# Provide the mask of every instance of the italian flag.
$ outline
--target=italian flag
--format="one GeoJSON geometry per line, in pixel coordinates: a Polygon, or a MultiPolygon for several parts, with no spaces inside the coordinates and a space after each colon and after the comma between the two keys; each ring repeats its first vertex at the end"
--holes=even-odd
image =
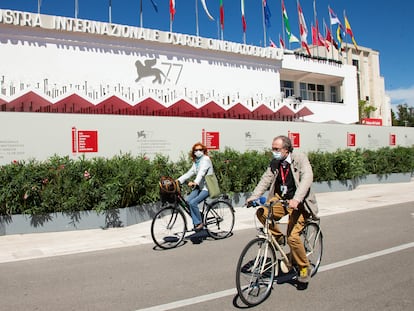
{"type": "Polygon", "coordinates": [[[220,21],[221,29],[224,30],[224,11],[223,0],[220,0],[220,21]]]}
{"type": "Polygon", "coordinates": [[[241,0],[241,8],[242,20],[243,32],[246,32],[246,28],[247,28],[245,17],[244,6],[244,0],[241,0]]]}

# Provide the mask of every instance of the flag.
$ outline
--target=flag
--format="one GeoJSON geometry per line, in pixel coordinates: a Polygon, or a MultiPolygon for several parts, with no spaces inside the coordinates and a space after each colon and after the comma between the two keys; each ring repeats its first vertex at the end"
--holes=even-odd
{"type": "Polygon", "coordinates": [[[299,42],[298,38],[291,33],[290,26],[288,18],[287,12],[284,5],[284,1],[282,0],[282,14],[286,31],[286,34],[287,32],[289,42],[293,43],[294,42],[299,42]]]}
{"type": "Polygon", "coordinates": [[[315,28],[315,43],[313,43],[314,45],[323,46],[327,47],[328,49],[329,50],[324,39],[319,30],[319,27],[318,20],[316,20],[316,25],[312,31],[312,36],[314,36],[314,34],[313,32],[315,28]]]}
{"type": "Polygon", "coordinates": [[[312,26],[311,25],[312,39],[312,43],[313,45],[317,45],[318,43],[317,35],[317,31],[316,27],[312,26]]]}
{"type": "Polygon", "coordinates": [[[351,37],[352,43],[353,41],[354,46],[358,52],[358,47],[353,34],[350,24],[345,14],[344,15],[345,25],[346,33],[348,33],[351,37]]]}
{"type": "Polygon", "coordinates": [[[338,24],[337,31],[337,37],[339,44],[339,49],[341,49],[342,44],[343,40],[341,28],[338,24]]]}
{"type": "Polygon", "coordinates": [[[244,0],[241,0],[241,6],[242,22],[243,32],[246,32],[247,25],[246,22],[244,8],[244,0]]]}
{"type": "Polygon", "coordinates": [[[220,0],[220,21],[221,29],[224,30],[224,9],[223,0],[220,0]]]}
{"type": "Polygon", "coordinates": [[[158,7],[157,3],[153,0],[150,0],[153,6],[154,10],[158,13],[158,7]]]}
{"type": "Polygon", "coordinates": [[[271,27],[270,18],[271,18],[271,14],[269,6],[267,5],[267,1],[265,0],[263,0],[262,4],[263,8],[263,11],[265,23],[266,28],[267,28],[271,27]]]}
{"type": "Polygon", "coordinates": [[[324,47],[328,50],[326,51],[329,51],[329,45],[324,38],[320,32],[318,32],[318,45],[322,46],[326,46],[324,47]]]}
{"type": "Polygon", "coordinates": [[[270,43],[270,47],[272,47],[277,48],[276,44],[270,39],[272,38],[269,38],[270,43]]]}
{"type": "Polygon", "coordinates": [[[170,20],[172,21],[174,20],[174,16],[176,12],[175,7],[175,0],[169,0],[170,16],[170,20]]]}
{"type": "Polygon", "coordinates": [[[328,6],[329,17],[330,19],[330,24],[333,25],[338,24],[342,26],[342,25],[339,19],[332,9],[328,6]]]}
{"type": "Polygon", "coordinates": [[[298,9],[299,25],[300,30],[301,44],[307,51],[309,56],[311,56],[311,55],[308,44],[307,43],[307,36],[308,32],[302,9],[298,0],[297,5],[298,9]]]}
{"type": "Polygon", "coordinates": [[[285,49],[285,44],[280,34],[279,33],[279,37],[280,47],[284,49],[285,49]]]}
{"type": "Polygon", "coordinates": [[[205,0],[201,0],[202,5],[205,11],[205,12],[210,20],[214,21],[214,18],[210,13],[207,7],[205,0]]]}
{"type": "Polygon", "coordinates": [[[330,43],[337,49],[338,49],[338,45],[334,39],[333,38],[330,30],[326,24],[324,20],[324,25],[326,33],[325,41],[330,43]]]}

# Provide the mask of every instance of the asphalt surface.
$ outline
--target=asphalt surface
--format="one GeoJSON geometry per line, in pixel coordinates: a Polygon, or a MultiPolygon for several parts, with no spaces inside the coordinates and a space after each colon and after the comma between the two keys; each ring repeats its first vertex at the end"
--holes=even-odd
{"type": "MultiPolygon", "coordinates": [[[[85,230],[58,232],[10,235],[0,236],[0,263],[34,259],[108,249],[152,243],[150,231],[151,220],[142,223],[126,227],[118,228],[85,230]]],[[[331,215],[401,203],[414,202],[414,178],[410,182],[400,183],[388,183],[361,185],[351,191],[316,193],[321,217],[331,215]]],[[[254,227],[257,223],[254,216],[254,209],[242,207],[235,207],[236,220],[234,230],[240,230],[254,227]]]]}

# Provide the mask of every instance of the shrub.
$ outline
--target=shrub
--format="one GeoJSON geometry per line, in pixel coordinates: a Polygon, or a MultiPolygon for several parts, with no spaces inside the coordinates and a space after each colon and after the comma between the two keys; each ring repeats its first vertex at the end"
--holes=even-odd
{"type": "MultiPolygon", "coordinates": [[[[75,160],[55,155],[43,162],[33,160],[27,161],[17,161],[0,167],[0,216],[8,216],[14,214],[29,214],[33,215],[60,212],[68,213],[74,215],[79,211],[93,210],[101,212],[124,207],[141,205],[158,201],[159,197],[158,183],[160,176],[166,175],[176,178],[188,170],[191,164],[190,158],[184,154],[177,162],[171,162],[167,156],[158,155],[152,160],[142,156],[133,156],[129,154],[121,154],[110,159],[104,158],[85,159],[85,157],[75,160]]],[[[338,150],[334,153],[320,152],[310,152],[308,156],[314,172],[314,181],[347,180],[370,174],[383,175],[393,173],[405,173],[414,171],[414,148],[397,147],[393,148],[386,147],[376,150],[338,150]]],[[[271,157],[270,151],[247,151],[242,153],[226,147],[223,151],[211,151],[210,154],[222,191],[229,194],[252,191],[269,164],[271,157]]]]}

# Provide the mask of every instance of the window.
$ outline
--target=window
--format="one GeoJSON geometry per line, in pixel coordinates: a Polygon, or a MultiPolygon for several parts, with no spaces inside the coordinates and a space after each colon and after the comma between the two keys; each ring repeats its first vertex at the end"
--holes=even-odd
{"type": "Polygon", "coordinates": [[[317,100],[316,93],[316,88],[315,84],[309,84],[307,85],[309,100],[315,101],[317,100]]]}
{"type": "Polygon", "coordinates": [[[325,90],[324,85],[317,85],[317,100],[320,101],[325,101],[325,90]]]}
{"type": "Polygon", "coordinates": [[[307,86],[306,83],[300,83],[300,96],[302,99],[303,100],[307,100],[308,98],[307,90],[307,86]]]}
{"type": "Polygon", "coordinates": [[[330,90],[331,102],[335,102],[334,103],[338,102],[336,88],[335,86],[330,86],[330,90]]]}
{"type": "Polygon", "coordinates": [[[293,81],[287,81],[281,80],[281,90],[285,95],[285,97],[293,96],[294,94],[294,85],[293,81]]]}

